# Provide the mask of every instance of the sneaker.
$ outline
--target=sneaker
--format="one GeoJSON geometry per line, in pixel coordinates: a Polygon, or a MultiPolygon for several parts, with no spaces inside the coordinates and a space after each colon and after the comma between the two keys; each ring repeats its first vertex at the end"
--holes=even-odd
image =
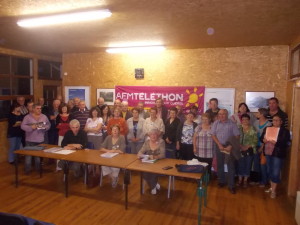
{"type": "Polygon", "coordinates": [[[269,188],[264,191],[267,193],[268,193],[272,192],[272,188],[269,188]]]}
{"type": "Polygon", "coordinates": [[[116,188],[118,183],[118,177],[112,177],[112,188],[116,188]]]}
{"type": "Polygon", "coordinates": [[[160,190],[160,188],[161,188],[159,183],[157,183],[155,188],[158,190],[160,190]]]}
{"type": "Polygon", "coordinates": [[[276,197],[276,192],[271,192],[270,198],[271,197],[273,199],[277,198],[276,197]]]}
{"type": "Polygon", "coordinates": [[[156,195],[157,194],[157,190],[156,187],[152,189],[151,192],[152,195],[156,195]]]}

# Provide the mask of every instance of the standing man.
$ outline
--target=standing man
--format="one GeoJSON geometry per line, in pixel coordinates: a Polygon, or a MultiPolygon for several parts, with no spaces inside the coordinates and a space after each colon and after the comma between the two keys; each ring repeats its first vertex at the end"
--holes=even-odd
{"type": "MultiPolygon", "coordinates": [[[[33,104],[33,112],[25,116],[23,120],[21,125],[21,129],[25,131],[25,136],[26,146],[36,146],[40,144],[44,143],[44,139],[45,133],[50,128],[50,124],[48,119],[47,116],[43,115],[41,112],[41,106],[37,104],[33,104]]],[[[31,164],[32,156],[25,156],[25,173],[29,173],[31,169],[31,164]]],[[[40,168],[40,159],[39,157],[35,157],[35,166],[38,171],[40,168]]]]}
{"type": "Polygon", "coordinates": [[[20,110],[22,115],[24,115],[28,114],[28,111],[25,105],[25,98],[22,96],[18,96],[17,98],[17,102],[20,106],[20,110]]]}
{"type": "Polygon", "coordinates": [[[105,101],[103,97],[99,97],[97,100],[97,104],[96,108],[98,108],[101,113],[101,108],[105,103],[105,101]]]}
{"type": "Polygon", "coordinates": [[[275,116],[279,116],[282,120],[282,125],[280,126],[287,128],[288,126],[288,116],[284,111],[283,112],[279,106],[279,100],[275,97],[273,97],[268,100],[268,104],[269,106],[267,119],[268,119],[270,123],[273,123],[273,117],[275,116]]]}
{"type": "Polygon", "coordinates": [[[89,111],[86,107],[85,101],[80,101],[79,104],[79,110],[73,113],[73,118],[78,120],[80,124],[80,129],[83,130],[85,126],[86,122],[89,117],[89,111]]]}
{"type": "Polygon", "coordinates": [[[220,109],[218,107],[218,99],[216,98],[211,98],[209,101],[209,109],[205,111],[207,112],[204,113],[208,113],[210,116],[212,121],[218,120],[217,119],[218,113],[220,109]]]}
{"type": "Polygon", "coordinates": [[[45,101],[43,97],[42,97],[38,99],[38,104],[42,106],[42,114],[47,115],[48,115],[49,111],[49,108],[46,104],[45,106],[45,101]]]}
{"type": "Polygon", "coordinates": [[[73,113],[79,110],[79,106],[80,98],[76,97],[75,96],[73,100],[74,106],[71,110],[71,113],[73,113]]]}
{"type": "Polygon", "coordinates": [[[119,99],[115,99],[114,103],[114,107],[121,107],[121,100],[119,99]]]}
{"type": "Polygon", "coordinates": [[[57,99],[53,101],[52,108],[49,112],[48,118],[50,122],[51,126],[49,131],[48,132],[48,144],[57,145],[58,143],[58,129],[56,127],[56,118],[59,113],[59,107],[61,103],[61,101],[57,99]]]}
{"type": "Polygon", "coordinates": [[[140,101],[142,102],[138,102],[137,107],[138,108],[140,112],[139,113],[139,117],[145,119],[151,116],[149,114],[144,108],[144,102],[140,101]]]}
{"type": "Polygon", "coordinates": [[[127,120],[128,119],[132,117],[132,113],[128,110],[128,102],[126,101],[122,101],[121,106],[121,111],[122,115],[121,113],[122,116],[125,120],[126,122],[127,120]]]}
{"type": "MultiPolygon", "coordinates": [[[[229,155],[225,154],[226,150],[227,144],[230,138],[234,137],[238,139],[240,134],[237,126],[235,123],[228,119],[228,111],[225,109],[220,109],[218,115],[218,120],[215,121],[212,126],[212,137],[216,144],[217,144],[217,148],[216,152],[217,156],[217,173],[219,181],[219,187],[222,187],[226,185],[224,167],[225,160],[225,156],[228,157],[229,155]]],[[[235,174],[235,161],[233,157],[229,157],[229,161],[227,162],[228,174],[228,186],[229,190],[232,194],[236,194],[234,178],[235,174]]]]}

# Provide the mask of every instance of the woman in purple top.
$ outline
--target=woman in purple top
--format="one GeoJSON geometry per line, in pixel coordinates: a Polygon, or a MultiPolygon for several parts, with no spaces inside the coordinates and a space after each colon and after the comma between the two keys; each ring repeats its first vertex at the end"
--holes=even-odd
{"type": "MultiPolygon", "coordinates": [[[[25,131],[25,136],[26,146],[36,146],[45,142],[44,141],[45,132],[50,129],[50,123],[48,119],[45,115],[41,113],[41,106],[37,104],[36,104],[34,105],[33,106],[33,112],[25,116],[21,125],[21,129],[25,131]]],[[[31,169],[31,164],[32,156],[25,156],[25,173],[29,173],[31,169]]],[[[37,170],[39,169],[40,163],[40,159],[39,157],[35,157],[35,165],[37,170]]]]}

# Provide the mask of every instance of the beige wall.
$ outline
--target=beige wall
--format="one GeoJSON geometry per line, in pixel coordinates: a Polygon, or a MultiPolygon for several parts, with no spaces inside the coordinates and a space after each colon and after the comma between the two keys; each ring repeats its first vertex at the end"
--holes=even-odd
{"type": "Polygon", "coordinates": [[[241,102],[245,101],[245,91],[275,91],[275,95],[280,99],[281,105],[284,109],[287,101],[286,96],[287,80],[286,82],[288,53],[288,46],[260,46],[256,47],[246,47],[202,49],[167,50],[161,54],[145,55],[126,55],[102,53],[68,54],[63,54],[63,69],[68,75],[63,77],[63,86],[68,85],[82,85],[91,87],[91,105],[96,104],[96,88],[112,88],[116,85],[181,86],[205,85],[206,87],[223,88],[236,88],[236,105],[241,102]],[[141,80],[134,79],[134,68],[145,68],[145,79],[141,80]]]}
{"type": "MultiPolygon", "coordinates": [[[[55,61],[61,61],[61,58],[56,57],[52,57],[46,56],[30,53],[3,48],[0,47],[0,53],[5,54],[13,55],[23,57],[28,57],[33,59],[33,72],[34,80],[33,84],[34,88],[33,92],[34,96],[34,100],[36,101],[38,97],[42,97],[43,95],[43,85],[50,85],[61,86],[62,81],[59,81],[39,80],[37,74],[38,74],[37,63],[38,59],[41,59],[55,61]]],[[[7,135],[7,121],[0,121],[0,144],[1,142],[0,149],[0,162],[6,161],[7,159],[7,151],[9,146],[8,143],[6,135],[7,135]]],[[[60,93],[60,87],[58,90],[59,90],[60,93]]]]}

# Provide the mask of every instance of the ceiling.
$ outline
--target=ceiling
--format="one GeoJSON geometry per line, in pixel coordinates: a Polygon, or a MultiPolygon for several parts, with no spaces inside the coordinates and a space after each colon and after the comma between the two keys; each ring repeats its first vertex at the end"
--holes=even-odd
{"type": "Polygon", "coordinates": [[[38,0],[0,0],[0,47],[19,50],[46,55],[60,55],[64,53],[87,52],[95,52],[104,51],[108,46],[128,42],[160,42],[168,48],[176,49],[183,48],[187,49],[198,48],[249,46],[266,45],[289,45],[295,38],[300,36],[300,0],[294,0],[38,0]],[[91,22],[87,22],[38,28],[22,28],[17,26],[16,21],[21,18],[70,11],[88,10],[86,9],[108,9],[112,12],[112,16],[103,20],[91,22]]]}

